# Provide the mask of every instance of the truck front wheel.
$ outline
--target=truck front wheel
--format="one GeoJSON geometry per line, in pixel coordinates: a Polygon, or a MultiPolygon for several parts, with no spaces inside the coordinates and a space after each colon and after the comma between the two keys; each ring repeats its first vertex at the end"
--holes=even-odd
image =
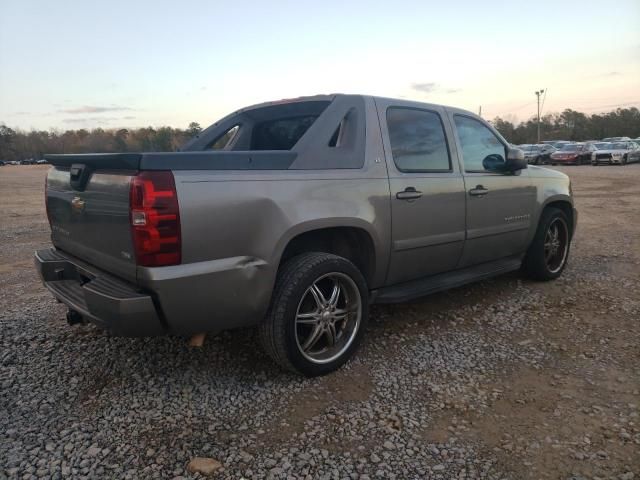
{"type": "Polygon", "coordinates": [[[332,372],[345,363],[356,351],[363,335],[368,317],[368,290],[362,274],[349,260],[332,254],[312,252],[299,255],[288,260],[279,270],[269,311],[260,327],[260,338],[266,353],[281,367],[309,376],[318,376],[332,372]]]}
{"type": "Polygon", "coordinates": [[[558,208],[548,207],[542,213],[536,233],[523,262],[523,269],[527,275],[536,280],[551,280],[559,277],[565,267],[569,253],[571,237],[568,220],[564,212],[558,208]]]}

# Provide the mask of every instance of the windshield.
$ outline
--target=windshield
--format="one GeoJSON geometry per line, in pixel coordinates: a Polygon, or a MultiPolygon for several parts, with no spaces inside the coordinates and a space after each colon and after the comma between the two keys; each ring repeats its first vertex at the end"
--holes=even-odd
{"type": "Polygon", "coordinates": [[[563,145],[561,151],[569,151],[573,152],[582,150],[584,146],[583,145],[573,144],[565,144],[567,145],[563,145]]]}
{"type": "Polygon", "coordinates": [[[539,151],[539,147],[538,147],[534,145],[524,145],[519,148],[522,150],[526,153],[535,153],[539,151]]]}
{"type": "Polygon", "coordinates": [[[625,143],[611,143],[605,148],[612,150],[623,150],[627,148],[627,144],[625,143]]]}

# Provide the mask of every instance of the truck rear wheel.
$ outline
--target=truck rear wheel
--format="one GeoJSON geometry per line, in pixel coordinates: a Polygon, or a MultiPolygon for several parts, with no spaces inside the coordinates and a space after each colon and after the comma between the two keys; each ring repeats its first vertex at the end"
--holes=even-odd
{"type": "Polygon", "coordinates": [[[568,219],[562,210],[553,207],[543,210],[536,233],[523,262],[523,269],[527,275],[534,279],[543,281],[555,279],[561,274],[565,267],[569,253],[571,237],[568,219]]]}
{"type": "Polygon", "coordinates": [[[356,351],[363,335],[368,317],[368,290],[362,274],[349,260],[332,254],[313,252],[299,255],[288,260],[279,271],[269,311],[260,327],[260,338],[266,352],[280,367],[312,377],[327,374],[341,367],[356,351]]]}

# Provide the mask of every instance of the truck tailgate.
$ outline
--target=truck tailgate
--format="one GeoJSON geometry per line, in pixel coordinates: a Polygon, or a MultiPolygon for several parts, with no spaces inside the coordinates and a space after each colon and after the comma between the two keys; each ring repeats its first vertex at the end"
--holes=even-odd
{"type": "Polygon", "coordinates": [[[136,267],[129,213],[130,179],[136,174],[135,165],[123,165],[115,161],[94,162],[95,156],[68,155],[66,156],[52,156],[48,160],[54,165],[48,173],[46,193],[47,209],[52,232],[52,242],[56,247],[96,266],[128,280],[136,281],[136,267]]]}

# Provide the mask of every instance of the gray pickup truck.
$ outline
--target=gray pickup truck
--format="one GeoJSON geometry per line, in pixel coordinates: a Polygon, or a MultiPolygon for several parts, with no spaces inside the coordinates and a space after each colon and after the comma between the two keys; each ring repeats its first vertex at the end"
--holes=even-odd
{"type": "Polygon", "coordinates": [[[257,324],[265,350],[280,366],[311,376],[331,372],[347,361],[363,338],[370,303],[400,302],[522,268],[531,277],[544,281],[558,277],[564,269],[577,219],[567,175],[525,163],[522,152],[511,147],[488,123],[468,111],[425,103],[357,95],[321,95],[262,104],[239,110],[210,126],[176,153],[147,153],[48,155],[51,166],[46,183],[46,206],[54,248],[35,252],[35,263],[47,289],[69,308],[69,323],[92,321],[117,336],[194,335],[257,324]]]}

